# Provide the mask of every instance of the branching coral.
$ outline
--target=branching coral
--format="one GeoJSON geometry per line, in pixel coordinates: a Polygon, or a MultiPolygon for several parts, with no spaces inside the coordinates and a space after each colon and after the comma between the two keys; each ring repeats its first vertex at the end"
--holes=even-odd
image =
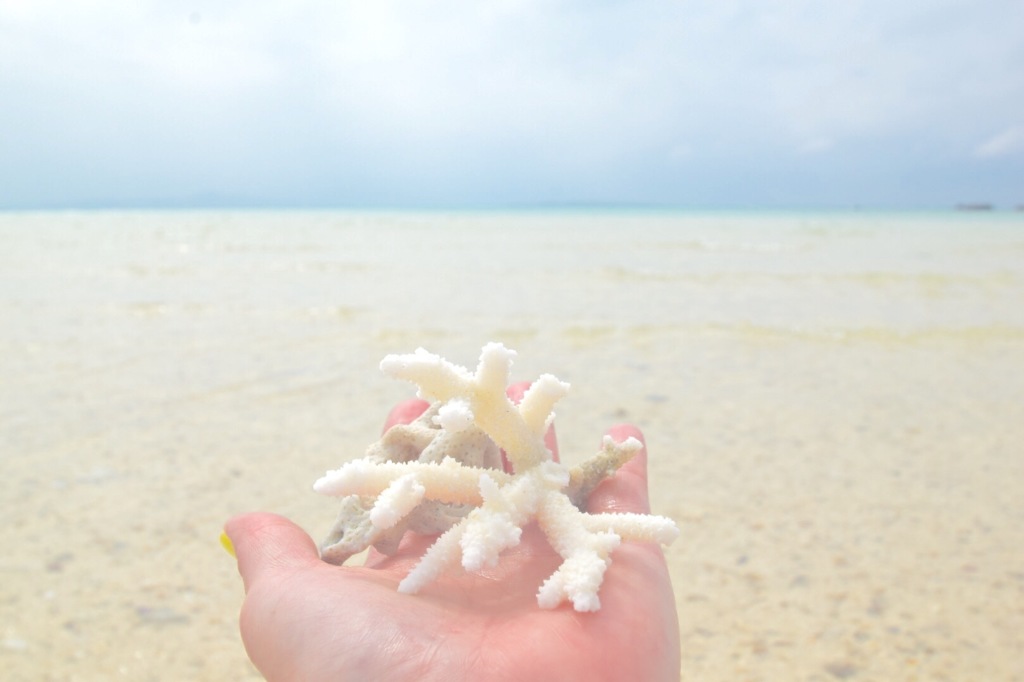
{"type": "Polygon", "coordinates": [[[568,598],[578,612],[599,610],[598,592],[613,550],[624,540],[670,543],[679,535],[674,522],[664,517],[625,513],[588,514],[582,510],[592,489],[637,452],[642,445],[633,437],[619,444],[606,437],[598,454],[572,470],[553,460],[543,441],[557,401],[568,393],[568,385],[547,374],[534,381],[517,406],[506,395],[514,352],[495,342],[484,347],[475,373],[421,349],[410,355],[388,355],[380,365],[385,374],[417,384],[420,396],[434,402],[425,414],[410,425],[393,427],[363,457],[326,474],[314,484],[315,491],[344,498],[338,521],[320,550],[325,560],[338,564],[370,545],[385,553],[393,553],[406,530],[440,536],[400,584],[399,591],[414,594],[457,561],[469,572],[497,564],[501,552],[519,543],[523,527],[534,519],[564,562],[539,588],[538,605],[552,609],[568,598]],[[499,448],[505,452],[513,473],[502,471],[499,448]]]}

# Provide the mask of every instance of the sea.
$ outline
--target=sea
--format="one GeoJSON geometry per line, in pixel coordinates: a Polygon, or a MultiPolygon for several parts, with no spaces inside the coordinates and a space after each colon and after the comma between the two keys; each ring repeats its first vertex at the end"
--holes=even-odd
{"type": "Polygon", "coordinates": [[[387,409],[414,389],[379,375],[381,357],[422,347],[472,367],[484,343],[498,340],[516,351],[515,379],[552,373],[573,385],[555,419],[563,460],[591,455],[607,425],[631,421],[648,437],[652,511],[675,518],[683,534],[666,550],[680,621],[683,680],[1024,680],[1024,267],[1024,212],[712,212],[580,210],[404,211],[0,211],[0,505],[0,677],[6,680],[258,680],[237,633],[241,588],[232,559],[217,544],[222,524],[231,514],[260,509],[289,515],[318,539],[329,528],[337,509],[310,489],[315,477],[357,456],[378,436],[387,409]]]}

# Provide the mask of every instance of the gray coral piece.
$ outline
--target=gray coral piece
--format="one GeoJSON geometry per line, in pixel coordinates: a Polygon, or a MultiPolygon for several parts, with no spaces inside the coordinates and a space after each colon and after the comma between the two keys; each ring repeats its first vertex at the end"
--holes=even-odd
{"type": "MultiPolygon", "coordinates": [[[[383,530],[376,527],[370,522],[370,512],[374,504],[374,498],[351,495],[342,498],[338,517],[319,549],[324,562],[339,565],[371,546],[385,555],[394,555],[406,531],[427,535],[436,535],[447,531],[472,511],[475,506],[467,504],[449,504],[425,499],[407,516],[394,526],[383,530]]],[[[366,458],[374,462],[409,462],[438,463],[448,456],[466,466],[502,470],[501,450],[480,428],[474,425],[459,431],[444,430],[435,420],[442,403],[432,403],[421,416],[409,424],[392,426],[380,439],[368,448],[366,458]]],[[[611,475],[631,457],[635,451],[619,449],[607,443],[598,454],[570,469],[570,481],[564,492],[576,507],[583,510],[591,492],[605,478],[611,475]]]]}

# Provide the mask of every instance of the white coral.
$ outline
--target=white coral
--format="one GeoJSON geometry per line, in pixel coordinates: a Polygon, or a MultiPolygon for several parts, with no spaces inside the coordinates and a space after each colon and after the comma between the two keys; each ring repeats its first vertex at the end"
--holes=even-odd
{"type": "MultiPolygon", "coordinates": [[[[642,445],[633,437],[619,444],[606,436],[600,453],[572,471],[553,460],[544,443],[544,435],[553,417],[553,407],[570,386],[547,374],[533,383],[517,406],[505,395],[514,352],[495,342],[485,346],[474,374],[420,348],[412,355],[389,355],[380,363],[383,373],[418,384],[420,396],[441,403],[432,419],[441,431],[424,445],[418,461],[385,461],[372,454],[327,473],[313,485],[316,492],[345,497],[351,508],[361,509],[359,499],[374,498],[368,524],[362,519],[358,529],[369,539],[383,529],[405,530],[400,524],[416,510],[438,515],[436,504],[475,507],[465,517],[451,516],[447,528],[399,585],[400,592],[416,593],[457,561],[470,572],[498,563],[501,552],[520,543],[522,528],[534,518],[564,562],[539,588],[538,605],[550,609],[569,599],[577,611],[599,610],[598,591],[611,561],[610,554],[623,540],[652,541],[669,545],[679,533],[671,519],[640,514],[589,514],[578,510],[598,481],[630,458],[642,445]],[[430,453],[434,447],[442,454],[450,437],[460,443],[471,442],[477,428],[505,451],[514,473],[463,463],[483,459],[478,455],[443,455],[439,462],[430,453]]],[[[390,535],[388,545],[398,542],[390,535]]]]}

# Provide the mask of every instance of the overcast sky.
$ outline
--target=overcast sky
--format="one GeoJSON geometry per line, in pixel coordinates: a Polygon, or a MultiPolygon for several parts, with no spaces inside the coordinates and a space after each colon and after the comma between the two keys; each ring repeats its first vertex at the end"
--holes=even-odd
{"type": "Polygon", "coordinates": [[[1019,0],[656,0],[607,1],[421,0],[193,2],[0,0],[0,207],[223,205],[380,207],[496,207],[571,204],[650,204],[690,208],[943,207],[971,200],[1024,205],[1024,3],[1019,0]]]}

